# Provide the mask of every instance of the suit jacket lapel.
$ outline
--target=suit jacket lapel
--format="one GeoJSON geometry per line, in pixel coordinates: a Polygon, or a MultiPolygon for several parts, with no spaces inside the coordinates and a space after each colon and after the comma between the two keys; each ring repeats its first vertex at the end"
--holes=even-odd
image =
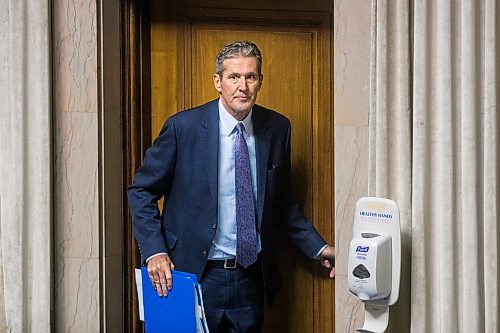
{"type": "Polygon", "coordinates": [[[218,161],[219,139],[219,122],[218,99],[207,104],[205,115],[201,122],[200,135],[203,148],[203,156],[207,175],[210,186],[211,193],[214,200],[217,200],[218,192],[218,161]]]}
{"type": "Polygon", "coordinates": [[[262,111],[258,105],[254,105],[252,113],[252,117],[254,129],[256,148],[257,179],[257,224],[259,228],[261,224],[263,209],[265,197],[266,179],[268,161],[271,139],[271,132],[268,130],[269,126],[269,120],[262,111]]]}

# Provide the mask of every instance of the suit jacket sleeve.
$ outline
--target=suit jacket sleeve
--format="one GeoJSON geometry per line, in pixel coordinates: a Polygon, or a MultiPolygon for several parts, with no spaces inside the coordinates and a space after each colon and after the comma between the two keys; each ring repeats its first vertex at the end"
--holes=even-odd
{"type": "Polygon", "coordinates": [[[132,216],[134,234],[138,242],[143,260],[157,253],[166,252],[165,240],[162,235],[161,224],[161,217],[157,202],[163,195],[166,201],[170,190],[174,171],[176,163],[176,131],[173,118],[169,118],[163,126],[158,137],[154,141],[152,146],[147,151],[142,166],[138,169],[132,184],[128,189],[128,199],[132,216]]]}
{"type": "Polygon", "coordinates": [[[288,237],[308,258],[312,259],[317,255],[319,250],[327,243],[316,230],[309,220],[301,212],[298,203],[292,195],[290,191],[291,155],[291,127],[288,122],[288,128],[283,161],[278,171],[279,175],[278,179],[279,183],[273,211],[274,216],[274,220],[278,222],[278,226],[285,232],[288,237]]]}

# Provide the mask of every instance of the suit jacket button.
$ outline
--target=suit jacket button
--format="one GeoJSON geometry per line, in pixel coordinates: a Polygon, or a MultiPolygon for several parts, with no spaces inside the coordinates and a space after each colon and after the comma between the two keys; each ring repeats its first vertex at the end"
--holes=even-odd
{"type": "Polygon", "coordinates": [[[212,229],[216,229],[217,228],[217,224],[213,224],[212,227],[212,229]]]}
{"type": "Polygon", "coordinates": [[[203,251],[204,256],[205,255],[207,255],[207,251],[205,248],[203,251]]]}

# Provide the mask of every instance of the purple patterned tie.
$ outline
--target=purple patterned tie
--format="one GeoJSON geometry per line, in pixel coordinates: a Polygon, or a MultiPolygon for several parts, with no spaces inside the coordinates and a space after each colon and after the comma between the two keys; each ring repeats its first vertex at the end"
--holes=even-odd
{"type": "Polygon", "coordinates": [[[237,262],[242,266],[246,268],[256,261],[257,257],[256,242],[256,224],[252,180],[249,155],[247,145],[243,135],[244,126],[240,121],[236,127],[237,130],[235,140],[235,179],[236,201],[237,244],[236,254],[237,262]]]}

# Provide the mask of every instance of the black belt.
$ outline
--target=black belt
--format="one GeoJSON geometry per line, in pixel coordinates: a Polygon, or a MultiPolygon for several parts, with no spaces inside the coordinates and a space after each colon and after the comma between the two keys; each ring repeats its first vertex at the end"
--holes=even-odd
{"type": "Polygon", "coordinates": [[[229,269],[236,269],[237,267],[237,263],[235,258],[230,258],[232,259],[218,260],[208,260],[208,265],[212,266],[210,267],[215,267],[229,269]]]}

